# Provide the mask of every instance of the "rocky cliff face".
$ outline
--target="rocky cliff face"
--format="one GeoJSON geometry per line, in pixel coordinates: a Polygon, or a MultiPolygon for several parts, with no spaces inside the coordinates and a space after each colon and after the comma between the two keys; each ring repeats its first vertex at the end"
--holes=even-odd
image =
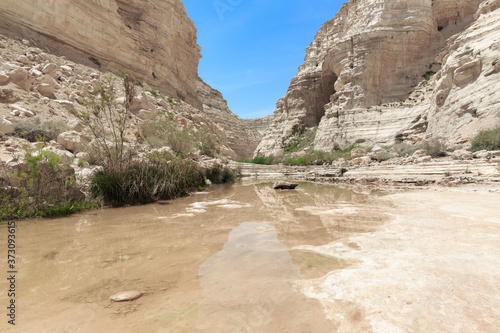
{"type": "Polygon", "coordinates": [[[193,23],[187,16],[181,0],[141,0],[90,0],[86,1],[74,0],[43,1],[37,0],[16,1],[12,0],[4,0],[1,5],[0,18],[0,31],[12,35],[19,35],[56,54],[65,55],[73,60],[89,64],[93,62],[104,70],[110,70],[117,74],[124,70],[129,71],[141,81],[189,103],[201,109],[201,104],[196,94],[197,69],[200,56],[200,49],[196,42],[196,29],[193,23]]]}
{"type": "Polygon", "coordinates": [[[492,65],[499,56],[500,41],[498,37],[500,17],[499,1],[417,0],[404,1],[388,0],[351,0],[343,6],[334,19],[324,24],[307,50],[304,64],[300,67],[285,96],[278,101],[273,122],[255,153],[263,155],[282,153],[282,140],[298,128],[318,126],[314,149],[331,150],[335,143],[345,146],[354,143],[372,145],[376,143],[391,144],[399,140],[419,141],[438,136],[445,137],[450,144],[465,142],[479,129],[491,126],[498,107],[498,93],[494,88],[498,81],[498,62],[492,65]]]}
{"type": "MultiPolygon", "coordinates": [[[[24,146],[34,148],[28,141],[18,138],[24,131],[38,135],[54,135],[46,146],[65,158],[71,159],[80,153],[88,151],[91,135],[89,128],[85,127],[73,114],[87,110],[85,105],[89,100],[89,92],[99,87],[99,82],[115,81],[116,101],[119,105],[124,103],[125,99],[120,77],[109,73],[104,73],[94,68],[46,52],[38,47],[32,46],[28,40],[19,41],[0,35],[0,161],[13,161],[26,155],[24,146]]],[[[146,132],[159,122],[171,125],[175,124],[179,130],[185,129],[189,132],[207,133],[214,144],[214,149],[219,150],[223,156],[236,158],[240,156],[232,149],[233,141],[228,142],[233,132],[226,133],[225,129],[211,112],[224,114],[221,120],[231,122],[231,117],[238,118],[227,109],[218,108],[214,105],[206,112],[155,89],[145,83],[141,86],[135,86],[135,95],[130,107],[129,124],[126,141],[127,146],[138,152],[169,145],[159,137],[155,142],[143,139],[146,132]]],[[[192,139],[192,157],[203,165],[207,158],[199,153],[198,146],[202,136],[192,139]]],[[[219,92],[211,99],[226,105],[219,92]]],[[[88,165],[84,167],[73,165],[78,172],[87,172],[88,165]]],[[[249,149],[254,150],[259,139],[253,139],[253,146],[249,144],[249,149]]],[[[242,135],[241,141],[246,141],[246,134],[238,132],[242,135]]],[[[211,88],[206,85],[206,89],[212,94],[211,88]]],[[[78,157],[88,161],[88,157],[78,157]]],[[[221,162],[215,158],[216,163],[221,162]]]]}
{"type": "Polygon", "coordinates": [[[267,131],[267,130],[271,125],[273,121],[273,117],[274,116],[271,115],[261,118],[244,119],[245,122],[250,126],[255,129],[262,135],[264,135],[267,131]]]}
{"type": "Polygon", "coordinates": [[[256,129],[252,127],[243,120],[229,110],[227,103],[220,92],[212,88],[200,79],[197,83],[197,93],[203,104],[203,110],[209,119],[218,125],[225,134],[227,138],[227,145],[234,151],[233,155],[230,154],[232,158],[248,158],[252,157],[253,153],[261,139],[261,135],[256,129]]]}

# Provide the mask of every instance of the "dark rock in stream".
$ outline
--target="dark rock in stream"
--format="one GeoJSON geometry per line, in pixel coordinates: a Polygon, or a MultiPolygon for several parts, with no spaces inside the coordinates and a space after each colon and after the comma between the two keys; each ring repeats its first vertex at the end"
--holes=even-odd
{"type": "Polygon", "coordinates": [[[277,190],[291,190],[295,189],[298,185],[297,183],[277,182],[275,184],[274,182],[273,188],[277,190]]]}

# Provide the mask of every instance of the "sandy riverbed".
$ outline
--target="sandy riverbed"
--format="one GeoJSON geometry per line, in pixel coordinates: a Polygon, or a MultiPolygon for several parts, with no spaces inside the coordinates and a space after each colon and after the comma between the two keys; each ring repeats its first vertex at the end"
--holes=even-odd
{"type": "Polygon", "coordinates": [[[335,271],[320,279],[296,283],[305,294],[321,301],[329,318],[338,324],[338,332],[497,332],[500,325],[500,197],[495,188],[481,188],[477,187],[455,189],[437,188],[392,194],[385,198],[395,205],[387,211],[395,216],[393,221],[383,226],[376,232],[348,238],[328,245],[313,248],[319,252],[355,262],[351,267],[335,271]]]}

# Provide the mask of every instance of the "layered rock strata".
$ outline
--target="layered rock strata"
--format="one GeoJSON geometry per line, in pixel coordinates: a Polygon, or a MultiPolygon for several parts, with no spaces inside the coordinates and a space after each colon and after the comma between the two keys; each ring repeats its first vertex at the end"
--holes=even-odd
{"type": "MultiPolygon", "coordinates": [[[[99,87],[100,82],[114,81],[116,91],[116,101],[119,105],[125,102],[124,92],[119,83],[120,78],[110,73],[103,73],[98,70],[46,52],[39,48],[27,45],[28,41],[19,41],[0,35],[0,162],[23,160],[26,154],[24,146],[33,148],[37,145],[15,137],[24,131],[35,134],[41,129],[44,135],[48,132],[60,133],[57,137],[47,143],[47,149],[54,149],[57,154],[65,158],[74,159],[75,169],[81,171],[81,166],[77,165],[79,159],[89,161],[85,155],[92,137],[88,128],[74,116],[74,112],[88,111],[85,105],[89,100],[89,92],[99,87]]],[[[143,83],[143,87],[135,85],[135,95],[130,106],[129,125],[126,140],[126,146],[137,148],[137,152],[152,150],[140,136],[157,121],[166,121],[162,115],[166,115],[180,129],[196,132],[206,132],[214,142],[214,148],[219,150],[223,156],[237,158],[238,154],[231,149],[225,129],[211,119],[216,117],[151,87],[143,83]]],[[[203,163],[204,157],[196,153],[198,142],[194,139],[192,152],[195,159],[203,163]]],[[[159,141],[155,143],[155,147],[168,143],[159,141]]],[[[227,118],[231,118],[230,111],[225,110],[227,118]]],[[[254,139],[254,149],[258,139],[254,139]]],[[[223,100],[220,94],[215,96],[223,100]]]]}
{"type": "Polygon", "coordinates": [[[273,121],[273,115],[270,115],[262,118],[258,118],[244,119],[244,120],[248,125],[254,128],[262,135],[264,135],[269,127],[270,127],[273,121]]]}
{"type": "MultiPolygon", "coordinates": [[[[30,40],[40,47],[49,49],[51,53],[64,55],[78,62],[95,65],[104,70],[109,70],[117,74],[124,70],[131,72],[137,79],[193,105],[201,110],[201,103],[196,95],[197,72],[200,55],[200,48],[197,44],[196,28],[187,15],[181,0],[158,1],[132,0],[133,1],[113,0],[99,1],[95,0],[83,1],[71,0],[51,1],[29,0],[25,1],[3,0],[0,12],[0,31],[30,40]]],[[[50,96],[50,90],[44,93],[50,96]]]]}
{"type": "Polygon", "coordinates": [[[238,159],[252,157],[253,153],[261,139],[261,134],[247,123],[229,110],[227,103],[220,92],[212,88],[202,80],[200,78],[197,83],[197,94],[202,102],[204,112],[210,120],[216,123],[225,134],[227,138],[227,145],[234,151],[235,155],[230,157],[238,159]]]}
{"type": "Polygon", "coordinates": [[[481,128],[492,127],[498,107],[498,93],[494,88],[499,79],[498,72],[499,42],[500,20],[499,1],[416,0],[412,1],[380,0],[349,0],[332,20],[324,24],[307,50],[304,64],[300,67],[285,96],[278,101],[273,122],[256,151],[257,156],[283,153],[282,142],[298,128],[318,126],[314,147],[320,150],[331,150],[336,143],[345,146],[355,143],[368,145],[389,144],[403,140],[416,142],[438,136],[447,138],[449,144],[466,143],[481,128]]]}

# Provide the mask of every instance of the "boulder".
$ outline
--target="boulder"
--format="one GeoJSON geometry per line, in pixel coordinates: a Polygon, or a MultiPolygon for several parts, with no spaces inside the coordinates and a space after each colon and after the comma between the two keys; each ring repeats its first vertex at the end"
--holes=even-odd
{"type": "Polygon", "coordinates": [[[36,62],[40,62],[47,61],[50,59],[48,55],[47,54],[42,52],[42,53],[37,54],[34,58],[36,62]]]}
{"type": "Polygon", "coordinates": [[[465,150],[461,149],[463,150],[456,150],[452,153],[452,157],[455,159],[471,159],[474,157],[472,152],[465,150]]]}
{"type": "Polygon", "coordinates": [[[87,167],[85,167],[75,172],[76,180],[79,185],[83,185],[88,183],[90,181],[91,177],[95,170],[91,168],[87,167]]]}
{"type": "Polygon", "coordinates": [[[56,74],[55,73],[58,67],[55,64],[51,63],[47,63],[42,69],[42,73],[52,76],[56,74]]]}
{"type": "Polygon", "coordinates": [[[143,120],[151,120],[153,117],[153,112],[150,110],[149,110],[142,109],[138,111],[137,116],[139,118],[143,120]]]}
{"type": "Polygon", "coordinates": [[[416,151],[415,151],[412,156],[413,159],[417,159],[426,155],[426,154],[425,150],[421,149],[420,149],[416,151]]]}
{"type": "Polygon", "coordinates": [[[360,148],[353,148],[351,152],[351,159],[353,159],[365,156],[367,155],[367,153],[364,149],[360,148]]]}
{"type": "Polygon", "coordinates": [[[372,148],[372,152],[376,153],[377,152],[383,151],[385,149],[383,148],[378,144],[377,144],[372,148]]]}
{"type": "Polygon", "coordinates": [[[12,115],[22,117],[31,117],[35,116],[35,113],[19,105],[15,104],[10,104],[9,107],[12,111],[11,112],[12,115]]]}
{"type": "Polygon", "coordinates": [[[15,131],[15,127],[9,120],[0,118],[0,132],[5,134],[9,134],[14,132],[15,131]]]}
{"type": "Polygon", "coordinates": [[[420,157],[415,161],[420,163],[423,162],[428,162],[432,160],[432,157],[428,155],[420,157]]]}
{"type": "Polygon", "coordinates": [[[359,157],[352,159],[351,163],[353,164],[351,165],[368,165],[372,163],[372,158],[369,156],[361,156],[363,157],[359,157]]]}
{"type": "Polygon", "coordinates": [[[490,155],[491,154],[487,151],[485,150],[481,150],[473,153],[473,157],[479,159],[484,158],[488,158],[490,155]]]}
{"type": "Polygon", "coordinates": [[[68,131],[60,134],[57,139],[57,143],[62,145],[68,150],[76,154],[84,149],[90,142],[90,138],[85,135],[75,131],[68,131]]]}
{"type": "Polygon", "coordinates": [[[144,93],[141,93],[133,98],[130,108],[130,112],[136,113],[140,111],[141,109],[150,110],[154,110],[155,108],[156,102],[153,98],[149,96],[144,93]]]}
{"type": "Polygon", "coordinates": [[[80,152],[75,155],[78,159],[81,159],[85,161],[88,161],[90,158],[89,154],[86,152],[80,152]]]}
{"type": "Polygon", "coordinates": [[[72,119],[68,121],[67,124],[70,129],[77,132],[82,132],[84,128],[84,127],[81,121],[77,119],[72,119]]]}
{"type": "Polygon", "coordinates": [[[6,73],[2,72],[0,72],[0,85],[6,85],[10,82],[10,78],[6,73]]]}
{"type": "Polygon", "coordinates": [[[29,79],[29,75],[27,71],[21,68],[17,68],[12,71],[9,74],[11,81],[24,90],[29,91],[31,86],[31,80],[29,79]]]}
{"type": "Polygon", "coordinates": [[[0,88],[0,103],[9,103],[16,102],[18,99],[18,97],[16,97],[13,90],[7,87],[4,87],[0,88]]]}
{"type": "Polygon", "coordinates": [[[273,188],[277,190],[292,190],[294,189],[299,185],[296,183],[280,182],[276,182],[275,184],[274,182],[273,188]]]}
{"type": "Polygon", "coordinates": [[[74,70],[69,66],[65,65],[61,65],[63,66],[60,66],[60,68],[63,72],[68,73],[70,73],[74,70]]]}
{"type": "Polygon", "coordinates": [[[28,58],[28,57],[24,55],[20,55],[16,60],[16,61],[21,63],[25,65],[30,65],[31,63],[31,62],[28,58]]]}
{"type": "Polygon", "coordinates": [[[55,86],[47,83],[40,83],[42,84],[38,85],[37,90],[42,96],[47,97],[51,99],[55,99],[56,98],[55,93],[55,86]]]}
{"type": "Polygon", "coordinates": [[[38,77],[38,78],[43,76],[43,73],[37,69],[33,68],[29,71],[30,76],[33,76],[38,77]]]}

